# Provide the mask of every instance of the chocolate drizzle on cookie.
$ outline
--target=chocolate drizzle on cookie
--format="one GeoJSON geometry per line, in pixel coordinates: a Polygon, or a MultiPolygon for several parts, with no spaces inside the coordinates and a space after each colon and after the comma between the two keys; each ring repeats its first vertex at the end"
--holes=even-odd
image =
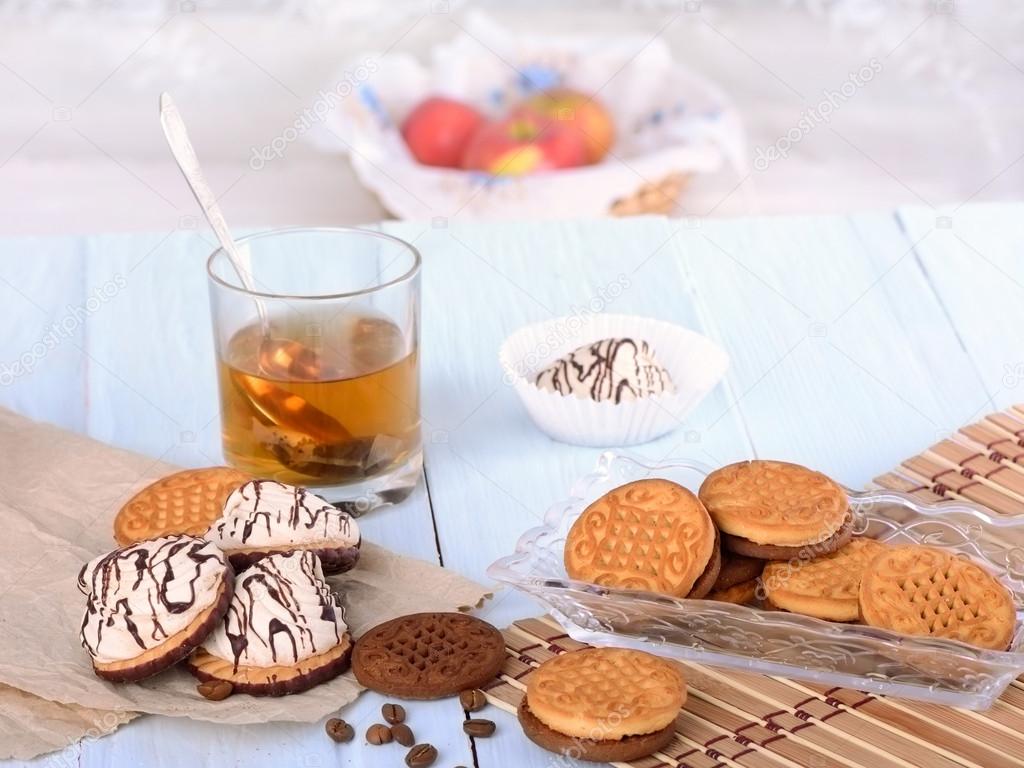
{"type": "Polygon", "coordinates": [[[237,578],[233,600],[222,624],[204,644],[209,652],[232,661],[234,672],[241,666],[268,666],[294,664],[326,651],[340,643],[346,630],[341,605],[325,581],[319,559],[309,551],[297,551],[263,558],[237,578]]]}
{"type": "Polygon", "coordinates": [[[674,387],[668,371],[657,363],[646,342],[627,338],[608,338],[580,347],[543,369],[536,377],[535,382],[538,387],[561,394],[588,398],[597,402],[610,401],[617,403],[674,391],[674,387]]]}
{"type": "Polygon", "coordinates": [[[267,546],[324,541],[340,541],[352,545],[359,541],[358,527],[351,517],[307,489],[267,480],[253,480],[239,487],[227,499],[222,517],[211,528],[206,535],[208,539],[229,547],[267,546]]]}
{"type": "Polygon", "coordinates": [[[188,536],[170,536],[134,544],[95,559],[82,568],[78,577],[78,587],[88,598],[80,632],[83,645],[96,659],[116,660],[132,658],[162,642],[188,624],[191,619],[215,601],[218,588],[227,571],[226,558],[220,550],[207,541],[188,536]]]}

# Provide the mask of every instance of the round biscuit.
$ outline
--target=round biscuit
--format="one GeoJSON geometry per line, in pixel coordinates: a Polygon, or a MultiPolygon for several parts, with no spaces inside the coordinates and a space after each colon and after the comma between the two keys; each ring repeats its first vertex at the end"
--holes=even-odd
{"type": "Polygon", "coordinates": [[[710,473],[701,486],[698,495],[721,532],[759,544],[782,546],[798,546],[820,542],[830,537],[843,525],[848,513],[848,500],[845,492],[839,485],[823,474],[795,464],[775,461],[755,460],[732,464],[710,473]]]}
{"type": "Polygon", "coordinates": [[[164,477],[143,488],[121,507],[113,523],[114,537],[120,546],[166,535],[181,534],[203,536],[213,522],[220,518],[226,498],[242,484],[253,479],[250,474],[225,466],[180,471],[164,477]]]}
{"type": "Polygon", "coordinates": [[[1008,589],[979,565],[943,550],[915,545],[908,545],[884,549],[867,565],[859,590],[860,617],[869,625],[912,635],[923,635],[956,640],[987,649],[1006,650],[1012,640],[1015,625],[1015,610],[1012,596],[1008,589]]]}
{"type": "Polygon", "coordinates": [[[702,503],[692,492],[675,483],[660,479],[646,479],[629,483],[612,490],[588,506],[574,523],[566,539],[564,557],[567,572],[571,578],[616,588],[652,591],[679,597],[687,596],[709,564],[716,542],[715,528],[702,503]]]}
{"type": "Polygon", "coordinates": [[[832,553],[809,560],[774,561],[767,564],[762,575],[764,595],[780,609],[828,620],[845,622],[857,620],[859,615],[858,595],[863,572],[875,557],[886,548],[884,544],[868,538],[853,538],[843,547],[832,553]]]}
{"type": "Polygon", "coordinates": [[[541,664],[529,677],[526,694],[531,710],[540,722],[555,731],[570,737],[591,738],[596,729],[603,740],[613,740],[633,735],[655,733],[672,724],[686,699],[686,685],[682,673],[670,661],[639,651],[616,648],[590,648],[559,655],[541,664]]]}

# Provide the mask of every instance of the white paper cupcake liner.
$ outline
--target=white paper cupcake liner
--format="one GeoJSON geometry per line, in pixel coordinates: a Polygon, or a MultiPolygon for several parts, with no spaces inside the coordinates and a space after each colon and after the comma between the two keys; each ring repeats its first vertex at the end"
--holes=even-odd
{"type": "Polygon", "coordinates": [[[499,358],[505,373],[505,380],[513,386],[536,425],[554,439],[576,445],[602,447],[635,445],[653,440],[681,426],[681,422],[723,377],[729,362],[727,353],[710,339],[696,332],[664,321],[627,315],[596,314],[560,318],[522,328],[507,338],[500,349],[499,358]],[[646,342],[657,361],[670,372],[676,392],[619,403],[603,402],[541,390],[534,382],[537,373],[558,358],[584,345],[603,339],[622,337],[646,342]]]}

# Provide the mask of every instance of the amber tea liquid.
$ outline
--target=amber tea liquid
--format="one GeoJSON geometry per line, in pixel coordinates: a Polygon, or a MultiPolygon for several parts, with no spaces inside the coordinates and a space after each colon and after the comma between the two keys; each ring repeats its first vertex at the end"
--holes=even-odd
{"type": "Polygon", "coordinates": [[[271,319],[269,338],[258,324],[244,327],[229,340],[218,363],[224,452],[230,463],[255,475],[297,485],[322,486],[355,483],[389,473],[420,452],[418,349],[410,346],[395,323],[381,316],[324,310],[323,314],[271,319]]]}

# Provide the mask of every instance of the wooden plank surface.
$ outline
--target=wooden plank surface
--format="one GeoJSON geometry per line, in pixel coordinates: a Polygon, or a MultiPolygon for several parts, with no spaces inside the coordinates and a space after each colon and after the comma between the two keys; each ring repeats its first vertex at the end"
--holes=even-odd
{"type": "MultiPolygon", "coordinates": [[[[703,331],[725,346],[733,360],[726,382],[708,397],[677,432],[637,450],[650,457],[691,456],[715,464],[754,454],[793,459],[815,465],[851,485],[862,485],[997,403],[1013,401],[1021,344],[1024,206],[967,206],[952,215],[953,232],[987,256],[987,261],[956,239],[934,237],[935,213],[917,209],[849,217],[756,219],[715,222],[661,219],[523,224],[390,223],[386,230],[415,241],[424,254],[424,412],[428,485],[401,506],[366,518],[367,536],[397,550],[438,561],[477,579],[595,461],[599,452],[553,443],[535,429],[499,370],[496,348],[507,334],[526,323],[581,310],[615,280],[627,285],[603,310],[660,317],[703,331]]],[[[0,403],[123,446],[190,465],[219,457],[207,300],[201,265],[209,246],[193,232],[170,235],[0,241],[0,295],[17,327],[0,341],[0,362],[13,360],[71,305],[119,275],[126,283],[33,371],[0,390],[0,403]]],[[[400,756],[356,743],[337,749],[314,724],[231,728],[147,716],[109,737],[70,748],[61,758],[87,765],[177,765],[214,760],[250,766],[356,764],[400,756]]],[[[512,718],[497,712],[498,734],[472,744],[461,734],[458,704],[450,701],[409,707],[416,735],[443,749],[439,765],[548,766],[553,758],[525,742],[512,718]]],[[[863,739],[858,719],[849,734],[830,728],[798,731],[779,749],[708,760],[730,765],[814,764],[827,744],[863,739]]],[[[501,592],[483,614],[499,626],[540,610],[521,596],[501,592]]],[[[727,687],[701,700],[702,712],[740,713],[753,706],[727,687]]],[[[360,731],[375,720],[382,698],[367,694],[345,713],[360,731]]]]}

